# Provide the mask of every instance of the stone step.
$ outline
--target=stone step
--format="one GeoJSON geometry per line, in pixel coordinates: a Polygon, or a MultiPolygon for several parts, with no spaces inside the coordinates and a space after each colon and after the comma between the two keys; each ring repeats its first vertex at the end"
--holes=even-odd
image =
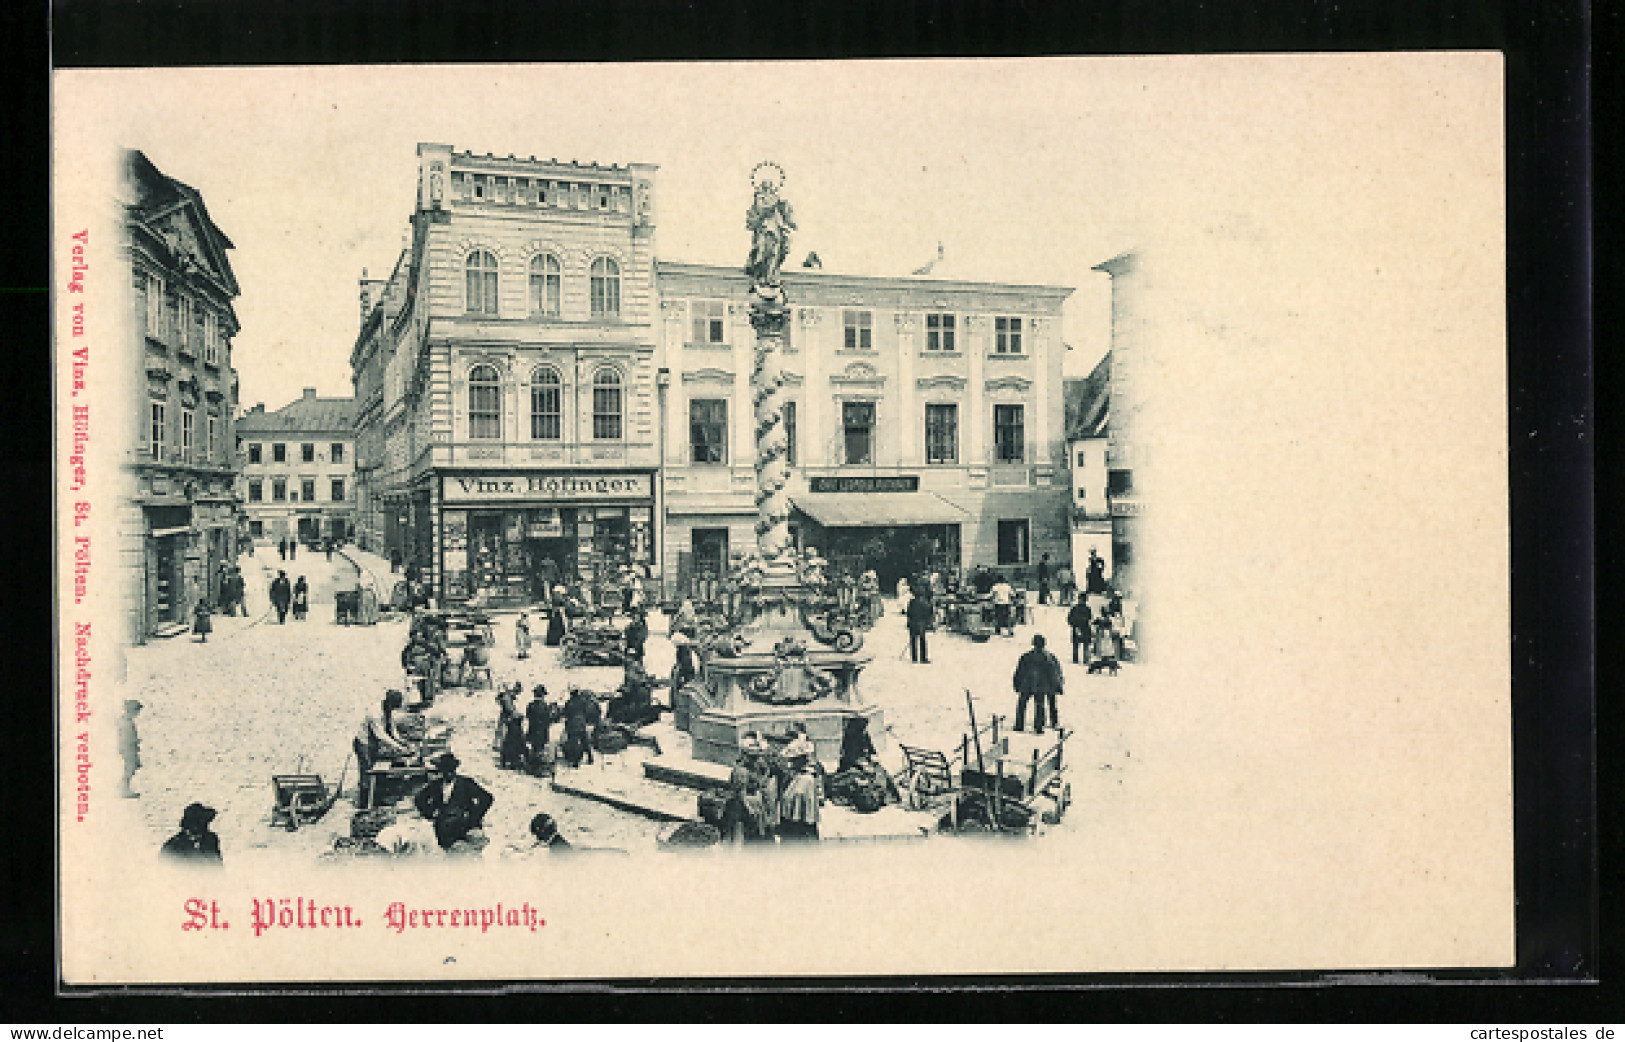
{"type": "Polygon", "coordinates": [[[627,778],[619,772],[607,775],[585,769],[563,772],[552,780],[552,789],[563,794],[596,801],[618,809],[662,821],[677,822],[697,820],[697,805],[692,792],[627,778]]]}
{"type": "Polygon", "coordinates": [[[661,756],[644,761],[643,770],[646,776],[654,781],[701,791],[709,791],[725,788],[732,773],[730,769],[722,765],[703,762],[687,758],[661,756]]]}

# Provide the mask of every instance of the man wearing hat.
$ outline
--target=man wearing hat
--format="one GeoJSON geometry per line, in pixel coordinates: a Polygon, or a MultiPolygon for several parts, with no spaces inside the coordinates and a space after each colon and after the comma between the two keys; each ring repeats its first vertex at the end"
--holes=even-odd
{"type": "Polygon", "coordinates": [[[538,813],[531,820],[529,829],[536,842],[535,850],[545,849],[550,852],[568,852],[573,846],[559,832],[556,822],[551,816],[545,813],[538,813]]]}
{"type": "Polygon", "coordinates": [[[790,776],[781,799],[779,833],[784,840],[818,839],[819,805],[821,801],[816,770],[813,765],[814,747],[804,732],[796,735],[780,754],[788,765],[790,776]]]}
{"type": "Polygon", "coordinates": [[[140,752],[140,742],[134,719],[144,707],[139,700],[129,699],[124,702],[124,712],[118,721],[118,737],[119,749],[124,765],[124,774],[121,782],[120,795],[125,798],[135,798],[140,795],[132,790],[130,784],[134,774],[141,767],[140,752]]]}
{"type": "Polygon", "coordinates": [[[1046,650],[1044,636],[1036,633],[1032,639],[1032,648],[1020,657],[1012,682],[1018,694],[1018,702],[1014,726],[1015,731],[1023,731],[1027,706],[1030,699],[1035,702],[1035,733],[1042,734],[1046,725],[1046,714],[1051,725],[1059,728],[1056,696],[1063,690],[1064,682],[1061,665],[1054,655],[1046,650]]]}
{"type": "Polygon", "coordinates": [[[440,755],[434,762],[434,772],[429,782],[416,796],[415,805],[422,816],[433,822],[437,841],[444,851],[482,825],[484,816],[494,801],[492,795],[474,780],[456,774],[460,762],[454,754],[448,752],[440,755]]]}
{"type": "Polygon", "coordinates": [[[221,862],[222,858],[218,836],[207,827],[217,815],[215,809],[194,801],[184,809],[180,824],[180,830],[162,845],[161,852],[166,857],[187,860],[221,862]]]}

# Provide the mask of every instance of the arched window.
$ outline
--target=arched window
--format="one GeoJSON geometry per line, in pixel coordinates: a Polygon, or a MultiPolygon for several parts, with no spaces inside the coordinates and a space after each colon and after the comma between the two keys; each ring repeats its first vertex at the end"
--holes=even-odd
{"type": "Polygon", "coordinates": [[[554,255],[542,254],[531,258],[529,289],[531,314],[554,317],[559,316],[561,301],[561,264],[554,255]]]}
{"type": "Polygon", "coordinates": [[[488,251],[478,250],[468,255],[466,262],[466,309],[468,313],[495,315],[498,311],[497,298],[498,272],[496,258],[488,251]]]}
{"type": "Polygon", "coordinates": [[[605,366],[595,373],[593,383],[593,438],[599,440],[618,440],[622,438],[622,378],[618,371],[605,366]]]}
{"type": "Polygon", "coordinates": [[[618,263],[610,257],[600,257],[592,263],[590,271],[590,291],[591,313],[594,317],[611,316],[618,316],[620,312],[620,271],[618,263]]]}
{"type": "Polygon", "coordinates": [[[468,381],[469,407],[469,432],[472,439],[501,439],[501,386],[499,373],[493,365],[478,365],[470,371],[468,381]]]}
{"type": "Polygon", "coordinates": [[[531,438],[542,440],[559,440],[562,436],[562,392],[560,375],[554,368],[543,366],[533,370],[531,381],[531,438]]]}

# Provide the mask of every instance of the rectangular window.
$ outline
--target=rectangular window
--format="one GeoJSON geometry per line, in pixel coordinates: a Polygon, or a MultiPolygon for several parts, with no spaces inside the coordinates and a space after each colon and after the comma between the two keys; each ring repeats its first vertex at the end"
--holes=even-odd
{"type": "Polygon", "coordinates": [[[726,331],[726,308],[724,303],[719,301],[692,301],[691,306],[691,342],[697,344],[723,344],[727,342],[726,331]]]}
{"type": "Polygon", "coordinates": [[[162,459],[166,451],[167,435],[166,408],[165,403],[153,400],[150,404],[149,419],[149,439],[151,455],[155,459],[162,459]]]}
{"type": "Polygon", "coordinates": [[[926,315],[926,325],[927,335],[926,350],[936,352],[952,352],[956,351],[955,336],[955,316],[951,314],[933,314],[926,315]]]}
{"type": "Polygon", "coordinates": [[[782,417],[787,444],[786,459],[787,464],[792,467],[797,465],[797,406],[794,401],[784,402],[782,409],[782,417]]]}
{"type": "Polygon", "coordinates": [[[598,440],[619,440],[622,436],[621,390],[619,386],[595,386],[593,390],[593,422],[594,438],[598,440]]]}
{"type": "Polygon", "coordinates": [[[345,479],[332,479],[331,484],[331,499],[335,502],[341,502],[345,500],[346,494],[345,479]]]}
{"type": "Polygon", "coordinates": [[[207,433],[206,450],[208,459],[212,461],[216,456],[218,441],[218,417],[212,413],[207,416],[207,433]]]}
{"type": "Polygon", "coordinates": [[[531,390],[531,438],[542,440],[559,440],[562,436],[561,386],[555,374],[548,373],[533,379],[531,390]]]}
{"type": "Polygon", "coordinates": [[[145,320],[147,336],[162,340],[165,332],[164,327],[165,310],[164,287],[162,280],[149,274],[146,278],[145,320]]]}
{"type": "Polygon", "coordinates": [[[273,461],[276,463],[285,463],[287,458],[286,449],[286,445],[282,443],[273,443],[273,461]]]}
{"type": "Polygon", "coordinates": [[[996,460],[1001,463],[1021,463],[1025,461],[1024,431],[1024,407],[1020,405],[994,405],[994,416],[996,460]]]}
{"type": "Polygon", "coordinates": [[[875,405],[871,402],[847,402],[842,404],[842,414],[844,438],[845,463],[849,465],[868,464],[873,463],[873,431],[875,420],[875,405]]]}
{"type": "Polygon", "coordinates": [[[255,538],[259,538],[263,537],[263,521],[259,519],[254,519],[249,521],[249,527],[250,535],[255,538]]]}
{"type": "Polygon", "coordinates": [[[1029,521],[1025,519],[999,519],[998,524],[998,565],[1023,565],[1029,563],[1030,557],[1029,532],[1029,521]]]}
{"type": "Polygon", "coordinates": [[[300,497],[302,501],[311,502],[315,500],[315,490],[316,484],[314,478],[303,478],[301,481],[301,490],[300,497]]]}
{"type": "Polygon", "coordinates": [[[301,458],[302,462],[309,463],[315,461],[315,451],[313,443],[301,443],[301,458]]]}
{"type": "Polygon", "coordinates": [[[330,461],[334,463],[343,463],[345,454],[345,447],[344,443],[331,443],[330,448],[330,461]]]}
{"type": "Polygon", "coordinates": [[[181,416],[182,422],[181,449],[183,459],[190,460],[192,455],[194,440],[195,415],[191,409],[183,409],[181,416]]]}
{"type": "Polygon", "coordinates": [[[190,354],[194,347],[192,340],[192,300],[181,294],[177,299],[177,331],[180,348],[190,354]]]}
{"type": "Polygon", "coordinates": [[[250,480],[247,485],[247,498],[249,502],[261,502],[263,498],[263,483],[259,480],[250,480]]]}
{"type": "Polygon", "coordinates": [[[208,365],[218,365],[217,345],[218,341],[218,319],[213,311],[205,311],[202,316],[204,362],[208,365]]]}
{"type": "Polygon", "coordinates": [[[1132,471],[1125,469],[1116,469],[1108,471],[1107,493],[1112,496],[1120,496],[1132,494],[1133,488],[1132,471]]]}
{"type": "Polygon", "coordinates": [[[260,464],[262,461],[262,445],[259,443],[250,443],[248,446],[248,462],[252,464],[260,464]]]}
{"type": "Polygon", "coordinates": [[[1006,355],[1019,355],[1023,353],[1022,342],[1022,318],[1000,316],[995,318],[995,353],[1006,355]]]}
{"type": "Polygon", "coordinates": [[[958,462],[958,409],[956,404],[927,404],[925,414],[926,436],[926,455],[928,464],[953,464],[958,462]]]}
{"type": "Polygon", "coordinates": [[[727,401],[723,399],[698,399],[690,401],[691,462],[702,464],[719,464],[727,462],[727,401]]]}
{"type": "Polygon", "coordinates": [[[872,312],[848,310],[843,312],[844,346],[845,350],[872,350],[872,312]]]}
{"type": "Polygon", "coordinates": [[[281,478],[275,478],[272,484],[272,500],[275,502],[281,502],[287,500],[287,484],[285,479],[281,478]]]}
{"type": "Polygon", "coordinates": [[[1086,451],[1081,449],[1077,451],[1076,462],[1076,469],[1081,470],[1085,469],[1086,465],[1086,451]]]}

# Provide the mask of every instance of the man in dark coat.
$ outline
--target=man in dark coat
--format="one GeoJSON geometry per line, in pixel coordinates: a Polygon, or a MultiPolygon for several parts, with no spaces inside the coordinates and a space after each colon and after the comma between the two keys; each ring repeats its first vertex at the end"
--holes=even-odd
{"type": "Polygon", "coordinates": [[[456,756],[448,752],[435,759],[435,774],[415,798],[415,806],[423,817],[433,822],[437,841],[442,849],[448,849],[483,823],[483,818],[494,802],[494,797],[474,780],[457,775],[459,762],[456,756]]]}
{"type": "Polygon", "coordinates": [[[1061,665],[1054,655],[1046,650],[1044,636],[1036,633],[1032,639],[1032,648],[1020,658],[1012,681],[1019,697],[1014,726],[1015,731],[1023,731],[1026,710],[1029,699],[1035,700],[1035,733],[1042,734],[1046,724],[1046,703],[1050,723],[1059,728],[1056,700],[1064,685],[1061,665]]]}
{"type": "Polygon", "coordinates": [[[284,570],[279,570],[277,576],[270,585],[269,592],[269,597],[277,613],[279,624],[285,624],[286,616],[292,600],[292,588],[284,570]]]}
{"type": "Polygon", "coordinates": [[[645,614],[642,609],[633,609],[633,616],[624,633],[627,660],[641,663],[644,657],[649,630],[645,614]]]}
{"type": "Polygon", "coordinates": [[[194,802],[186,807],[181,818],[180,830],[162,845],[161,854],[175,860],[221,863],[222,859],[218,836],[207,827],[217,815],[215,810],[200,803],[194,802]]]}
{"type": "Polygon", "coordinates": [[[934,622],[934,606],[929,596],[917,593],[910,600],[906,609],[908,630],[910,635],[911,660],[916,663],[929,664],[926,634],[934,622]]]}
{"type": "Polygon", "coordinates": [[[562,757],[571,768],[579,766],[584,757],[588,764],[594,762],[591,739],[592,730],[601,722],[601,712],[597,699],[592,692],[577,688],[572,691],[564,708],[565,737],[561,749],[562,757]]]}
{"type": "Polygon", "coordinates": [[[1091,639],[1091,612],[1085,600],[1080,600],[1074,603],[1068,614],[1068,623],[1071,628],[1072,659],[1074,664],[1080,664],[1079,655],[1080,646],[1087,646],[1091,639]]]}

